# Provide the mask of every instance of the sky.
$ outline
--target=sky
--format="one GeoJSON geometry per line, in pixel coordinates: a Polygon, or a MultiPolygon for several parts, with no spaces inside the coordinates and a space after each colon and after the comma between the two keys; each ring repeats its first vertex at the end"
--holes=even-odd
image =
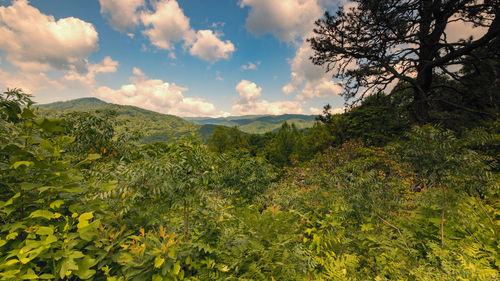
{"type": "MultiPolygon", "coordinates": [[[[95,97],[111,103],[131,105],[178,116],[207,116],[214,117],[234,115],[299,113],[304,114],[319,114],[323,106],[328,103],[339,113],[344,106],[344,100],[340,95],[342,88],[322,67],[313,65],[309,59],[313,52],[306,40],[313,35],[314,21],[322,17],[325,11],[334,11],[346,0],[31,0],[0,0],[0,88],[20,88],[33,95],[39,104],[85,97],[95,97]]],[[[458,25],[456,33],[463,33],[462,27],[458,25]]]]}

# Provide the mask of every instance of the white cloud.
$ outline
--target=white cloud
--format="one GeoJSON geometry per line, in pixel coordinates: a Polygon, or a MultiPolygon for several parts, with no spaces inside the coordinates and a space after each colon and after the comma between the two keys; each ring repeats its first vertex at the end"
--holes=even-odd
{"type": "Polygon", "coordinates": [[[323,10],[320,5],[318,0],[282,0],[278,1],[260,0],[241,0],[239,3],[241,8],[246,7],[250,7],[249,15],[246,20],[246,28],[252,33],[258,36],[267,33],[271,33],[282,42],[292,42],[303,37],[303,36],[312,31],[315,21],[322,16],[323,10]]]}
{"type": "Polygon", "coordinates": [[[294,92],[298,92],[297,98],[302,99],[321,98],[341,94],[342,89],[338,84],[333,81],[330,75],[326,73],[324,68],[313,64],[309,58],[313,55],[313,51],[308,42],[303,42],[297,50],[294,58],[290,60],[291,72],[291,81],[282,88],[283,92],[288,95],[294,92]]]}
{"type": "MultiPolygon", "coordinates": [[[[151,43],[158,48],[173,51],[175,42],[183,41],[185,50],[189,48],[190,54],[208,62],[213,63],[221,59],[229,59],[235,48],[232,42],[228,40],[224,41],[220,39],[221,34],[210,30],[201,30],[195,31],[190,25],[190,19],[186,16],[176,0],[161,0],[152,2],[153,10],[143,11],[140,16],[141,21],[146,28],[142,33],[148,37],[151,43]]],[[[223,24],[214,24],[215,28],[223,27],[223,24]]],[[[175,54],[170,51],[170,57],[175,59],[175,54]]]]}
{"type": "Polygon", "coordinates": [[[77,71],[71,70],[63,77],[63,80],[70,81],[76,81],[84,85],[91,87],[95,87],[96,85],[95,78],[97,74],[110,73],[116,72],[119,64],[118,62],[113,60],[107,55],[100,63],[94,64],[90,64],[88,67],[88,72],[85,74],[78,73],[77,71]]]}
{"type": "MultiPolygon", "coordinates": [[[[309,109],[310,114],[313,115],[319,115],[323,113],[323,109],[321,108],[322,109],[311,107],[309,109]]],[[[341,114],[345,112],[345,108],[343,107],[339,107],[341,108],[336,108],[330,109],[330,113],[333,114],[341,114]]]]}
{"type": "Polygon", "coordinates": [[[0,6],[0,49],[5,51],[7,60],[15,66],[25,71],[45,71],[51,68],[62,70],[74,70],[84,73],[87,67],[87,58],[90,54],[98,49],[98,34],[92,24],[73,17],[63,18],[56,21],[53,16],[44,15],[37,9],[29,5],[28,0],[17,0],[7,7],[0,6]]]}
{"type": "Polygon", "coordinates": [[[145,5],[145,0],[99,0],[101,8],[100,10],[101,14],[109,20],[112,27],[119,31],[124,31],[128,28],[138,25],[139,21],[137,10],[145,5]]]}
{"type": "Polygon", "coordinates": [[[99,87],[94,94],[99,97],[109,102],[120,104],[132,105],[164,113],[182,116],[212,116],[217,114],[214,105],[204,99],[195,97],[184,97],[184,94],[188,89],[184,87],[157,79],[150,79],[138,68],[133,69],[134,76],[130,79],[132,83],[123,85],[118,89],[112,89],[108,87],[99,87]]]}
{"type": "Polygon", "coordinates": [[[269,114],[278,115],[288,113],[302,113],[302,107],[300,103],[295,101],[284,101],[270,102],[260,99],[262,90],[262,88],[257,86],[253,81],[241,80],[236,87],[236,91],[239,93],[239,98],[235,102],[232,108],[233,113],[237,115],[258,114],[269,114]]]}
{"type": "Polygon", "coordinates": [[[183,40],[185,41],[186,45],[191,45],[194,41],[196,35],[194,30],[190,26],[190,22],[189,18],[185,16],[183,11],[175,0],[163,0],[156,2],[152,2],[154,11],[147,11],[141,14],[140,18],[145,27],[150,27],[142,32],[148,37],[152,44],[161,49],[171,50],[174,48],[173,43],[183,40]]]}
{"type": "Polygon", "coordinates": [[[235,50],[234,46],[229,40],[223,41],[219,39],[217,34],[213,33],[212,30],[199,30],[196,35],[196,40],[189,51],[191,55],[199,57],[199,58],[212,63],[221,59],[228,59],[235,50]]]}
{"type": "Polygon", "coordinates": [[[255,64],[252,62],[250,62],[246,65],[242,65],[240,69],[243,70],[257,70],[257,65],[260,65],[260,61],[259,61],[255,64]]]}
{"type": "Polygon", "coordinates": [[[52,89],[61,90],[65,88],[63,84],[46,76],[43,72],[19,72],[11,73],[4,71],[0,69],[0,84],[7,88],[20,88],[27,93],[32,94],[37,91],[48,89],[52,89]]]}

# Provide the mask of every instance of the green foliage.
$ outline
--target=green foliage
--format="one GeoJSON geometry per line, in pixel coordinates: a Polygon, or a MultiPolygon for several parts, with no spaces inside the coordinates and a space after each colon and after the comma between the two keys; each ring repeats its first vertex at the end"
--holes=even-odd
{"type": "Polygon", "coordinates": [[[228,127],[228,128],[237,126],[242,132],[250,134],[263,134],[279,130],[283,123],[293,124],[300,129],[311,128],[315,124],[314,116],[309,115],[289,114],[285,114],[283,115],[258,115],[254,116],[250,115],[244,116],[237,116],[213,118],[193,117],[184,118],[187,120],[202,125],[218,125],[228,127]]]}
{"type": "Polygon", "coordinates": [[[141,132],[141,138],[136,142],[141,143],[165,142],[197,131],[199,127],[179,117],[155,112],[132,106],[109,104],[94,98],[86,98],[76,100],[43,105],[38,106],[40,113],[45,116],[52,117],[61,117],[74,112],[79,112],[83,115],[87,112],[87,114],[106,119],[104,112],[114,112],[115,117],[113,122],[116,122],[114,129],[116,135],[130,135],[129,128],[133,128],[136,132],[141,132]]]}
{"type": "Polygon", "coordinates": [[[247,141],[241,132],[236,126],[229,129],[222,126],[217,126],[214,131],[210,138],[208,138],[208,143],[211,149],[215,151],[220,153],[228,151],[233,151],[243,149],[248,147],[247,141]]]}
{"type": "Polygon", "coordinates": [[[138,146],[116,129],[122,124],[112,112],[72,113],[61,119],[37,118],[29,96],[14,88],[0,97],[0,280],[102,280],[111,281],[146,280],[496,280],[500,277],[499,224],[500,213],[497,160],[494,156],[498,153],[498,125],[457,133],[431,126],[415,127],[396,140],[396,123],[378,124],[374,116],[393,116],[394,112],[384,112],[386,99],[371,101],[345,115],[323,115],[324,121],[307,130],[301,131],[285,122],[279,131],[262,135],[244,135],[236,128],[218,128],[207,147],[194,137],[183,137],[175,142],[161,142],[138,146]],[[372,143],[387,143],[383,132],[394,132],[393,142],[384,147],[367,146],[362,140],[372,143]],[[373,120],[374,127],[363,133],[363,120],[373,120]]]}

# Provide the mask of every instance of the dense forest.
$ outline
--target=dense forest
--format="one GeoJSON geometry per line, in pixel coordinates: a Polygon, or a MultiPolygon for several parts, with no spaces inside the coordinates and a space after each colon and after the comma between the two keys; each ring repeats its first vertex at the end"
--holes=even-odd
{"type": "MultiPolygon", "coordinates": [[[[104,280],[108,281],[149,280],[498,280],[500,276],[500,169],[498,161],[500,153],[500,45],[496,38],[461,55],[459,75],[435,71],[427,78],[431,83],[427,93],[417,80],[401,79],[396,86],[364,95],[343,114],[332,114],[329,104],[311,128],[300,128],[286,121],[276,130],[262,134],[244,133],[237,127],[214,126],[209,136],[203,137],[190,129],[175,132],[173,139],[166,139],[170,128],[191,128],[191,123],[181,119],[165,119],[161,128],[146,124],[151,116],[146,110],[127,108],[141,118],[129,120],[120,117],[121,108],[96,109],[88,105],[88,111],[69,111],[65,108],[48,110],[35,106],[31,96],[20,89],[8,89],[0,95],[0,280],[104,280]]],[[[317,38],[310,40],[317,52],[315,63],[326,63],[320,55],[325,45],[326,28],[339,22],[343,15],[340,11],[336,18],[327,14],[318,24],[317,38]]],[[[411,1],[381,1],[397,5],[411,1]]],[[[350,73],[358,78],[368,72],[350,73]]]]}

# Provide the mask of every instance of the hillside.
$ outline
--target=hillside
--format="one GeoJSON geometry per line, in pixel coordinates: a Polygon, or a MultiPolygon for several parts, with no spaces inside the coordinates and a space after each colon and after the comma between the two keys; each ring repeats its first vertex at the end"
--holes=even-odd
{"type": "Polygon", "coordinates": [[[300,129],[312,127],[315,122],[315,115],[284,114],[283,115],[258,115],[236,116],[215,118],[199,117],[189,117],[183,118],[189,121],[197,124],[204,125],[210,124],[215,125],[220,125],[228,127],[238,126],[240,130],[246,133],[261,134],[279,129],[284,121],[295,124],[296,127],[300,129]]]}
{"type": "Polygon", "coordinates": [[[97,98],[79,98],[74,100],[54,102],[54,103],[36,105],[36,107],[46,109],[58,110],[63,111],[88,111],[93,110],[100,109],[107,106],[112,105],[97,98]]]}
{"type": "Polygon", "coordinates": [[[117,111],[118,117],[118,121],[126,121],[124,125],[117,128],[118,131],[122,131],[126,127],[140,130],[144,135],[140,143],[147,143],[159,141],[165,141],[189,133],[195,132],[205,140],[210,137],[217,125],[229,127],[238,126],[242,132],[253,134],[262,134],[269,132],[278,130],[283,122],[293,123],[296,127],[300,129],[312,127],[315,121],[313,115],[286,114],[282,115],[254,115],[222,117],[218,118],[202,117],[188,117],[182,118],[175,116],[152,111],[133,106],[121,105],[108,103],[96,98],[80,98],[80,99],[37,105],[42,114],[46,114],[50,116],[59,116],[66,112],[77,111],[90,111],[106,109],[117,111]]]}
{"type": "MultiPolygon", "coordinates": [[[[173,138],[176,138],[182,135],[198,131],[202,127],[175,116],[156,112],[140,108],[133,106],[110,104],[95,98],[83,98],[74,100],[41,105],[37,106],[42,114],[50,116],[60,116],[65,113],[74,111],[112,110],[117,113],[117,121],[124,124],[117,127],[118,132],[123,131],[127,128],[140,131],[143,135],[140,143],[149,143],[159,141],[167,141],[173,138]]],[[[205,139],[207,136],[202,135],[205,139]]]]}

